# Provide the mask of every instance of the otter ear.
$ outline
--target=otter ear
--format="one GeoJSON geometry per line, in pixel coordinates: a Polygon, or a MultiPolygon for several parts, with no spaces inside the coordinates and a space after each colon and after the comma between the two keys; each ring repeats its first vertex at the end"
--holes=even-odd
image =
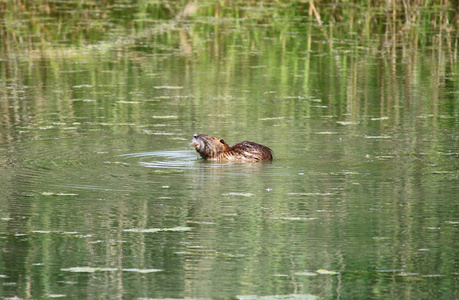
{"type": "Polygon", "coordinates": [[[224,140],[222,139],[220,139],[220,143],[225,144],[224,140]]]}

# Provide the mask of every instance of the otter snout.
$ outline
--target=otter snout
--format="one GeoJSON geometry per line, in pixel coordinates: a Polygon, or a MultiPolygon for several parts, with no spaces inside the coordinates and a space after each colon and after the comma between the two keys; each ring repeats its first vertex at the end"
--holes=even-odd
{"type": "Polygon", "coordinates": [[[195,148],[198,147],[199,143],[199,134],[194,134],[193,136],[192,143],[195,148]]]}
{"type": "Polygon", "coordinates": [[[198,135],[196,134],[194,134],[193,137],[192,142],[195,147],[197,144],[197,143],[196,139],[198,135]]]}
{"type": "Polygon", "coordinates": [[[199,153],[201,157],[206,158],[208,150],[207,149],[207,137],[206,135],[198,134],[194,134],[193,136],[192,143],[195,148],[195,150],[199,153]]]}
{"type": "Polygon", "coordinates": [[[204,138],[203,140],[204,135],[200,134],[194,134],[193,136],[192,143],[196,151],[200,153],[206,148],[206,143],[204,138]]]}

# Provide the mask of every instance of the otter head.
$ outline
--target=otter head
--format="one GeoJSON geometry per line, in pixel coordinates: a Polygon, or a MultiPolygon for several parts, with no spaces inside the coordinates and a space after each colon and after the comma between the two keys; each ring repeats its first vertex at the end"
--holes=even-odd
{"type": "Polygon", "coordinates": [[[196,150],[202,158],[207,159],[217,159],[220,154],[226,151],[230,148],[225,142],[224,140],[216,137],[207,135],[199,134],[194,134],[192,142],[196,150]]]}

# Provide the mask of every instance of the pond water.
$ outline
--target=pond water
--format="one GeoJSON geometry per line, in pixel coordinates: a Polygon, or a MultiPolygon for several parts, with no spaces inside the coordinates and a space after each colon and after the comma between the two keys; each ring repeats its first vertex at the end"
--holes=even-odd
{"type": "MultiPolygon", "coordinates": [[[[68,1],[12,6],[1,4],[3,41],[0,56],[0,287],[1,298],[150,299],[170,298],[218,299],[457,299],[459,287],[459,93],[458,34],[447,28],[391,21],[384,12],[354,7],[355,13],[341,7],[344,19],[330,20],[334,5],[323,5],[321,22],[308,15],[307,4],[224,4],[163,3],[137,4],[127,1],[100,7],[68,1]],[[230,144],[247,139],[270,147],[276,156],[272,163],[219,163],[203,161],[190,145],[194,132],[222,137],[230,144]]],[[[425,9],[420,17],[446,18],[451,11],[425,9]]]]}

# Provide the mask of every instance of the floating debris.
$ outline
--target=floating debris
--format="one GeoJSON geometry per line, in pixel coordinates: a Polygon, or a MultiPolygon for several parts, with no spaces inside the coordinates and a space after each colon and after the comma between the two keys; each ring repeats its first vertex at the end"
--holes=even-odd
{"type": "Polygon", "coordinates": [[[164,271],[161,269],[143,269],[133,268],[131,269],[121,269],[122,271],[127,272],[134,272],[146,274],[147,273],[152,273],[164,271]]]}
{"type": "Polygon", "coordinates": [[[301,221],[316,220],[317,218],[312,217],[308,218],[304,217],[272,217],[271,219],[275,220],[279,220],[296,221],[301,221]]]}
{"type": "Polygon", "coordinates": [[[457,173],[457,171],[432,171],[432,174],[452,174],[457,173]]]}
{"type": "Polygon", "coordinates": [[[390,139],[393,137],[385,135],[379,136],[369,136],[365,135],[364,138],[371,139],[390,139]]]}
{"type": "Polygon", "coordinates": [[[81,84],[83,85],[77,85],[71,87],[73,88],[91,88],[94,86],[87,84],[81,84]]]}
{"type": "Polygon", "coordinates": [[[178,251],[173,253],[176,253],[174,254],[181,255],[190,255],[194,253],[187,251],[178,251]]]}
{"type": "Polygon", "coordinates": [[[176,115],[153,115],[155,116],[151,116],[151,118],[156,119],[178,119],[178,116],[176,115]]]}
{"type": "Polygon", "coordinates": [[[339,134],[339,132],[325,131],[321,132],[316,132],[313,134],[322,135],[332,135],[339,134]]]}
{"type": "Polygon", "coordinates": [[[125,104],[139,104],[142,102],[138,101],[129,101],[119,100],[121,101],[117,101],[116,103],[125,104]]]}
{"type": "Polygon", "coordinates": [[[344,171],[340,172],[331,172],[328,174],[333,175],[357,175],[361,174],[359,172],[349,171],[344,171]]]}
{"type": "Polygon", "coordinates": [[[41,195],[48,196],[76,196],[79,194],[71,193],[60,193],[46,192],[42,192],[41,195]]]}
{"type": "Polygon", "coordinates": [[[336,123],[340,125],[346,126],[349,125],[356,125],[360,123],[356,121],[337,121],[336,123]]]}
{"type": "Polygon", "coordinates": [[[252,193],[247,193],[233,192],[229,192],[231,193],[223,194],[221,195],[226,196],[235,196],[250,197],[254,196],[254,194],[252,193]]]}
{"type": "Polygon", "coordinates": [[[405,276],[403,277],[410,276],[419,276],[419,273],[410,273],[402,272],[396,275],[399,276],[405,276]]]}
{"type": "Polygon", "coordinates": [[[294,275],[301,276],[316,276],[319,274],[312,272],[308,271],[305,271],[301,272],[295,272],[294,275]]]}
{"type": "Polygon", "coordinates": [[[320,297],[309,294],[291,294],[287,295],[269,295],[265,296],[251,295],[238,295],[235,297],[239,300],[311,300],[320,299],[318,298],[320,297]]]}
{"type": "Polygon", "coordinates": [[[327,275],[336,275],[340,273],[336,271],[332,271],[324,269],[320,269],[316,271],[318,274],[327,275]]]}
{"type": "Polygon", "coordinates": [[[403,272],[403,269],[389,269],[387,270],[378,270],[375,272],[382,273],[399,273],[403,272]]]}
{"type": "Polygon", "coordinates": [[[170,228],[166,228],[162,231],[174,231],[176,232],[189,231],[193,229],[190,227],[182,226],[178,226],[176,227],[170,228]]]}
{"type": "Polygon", "coordinates": [[[332,193],[326,192],[322,193],[318,192],[304,192],[306,193],[300,192],[291,192],[286,194],[290,195],[294,195],[309,196],[327,196],[332,195],[332,193]]]}
{"type": "Polygon", "coordinates": [[[86,267],[72,267],[70,268],[62,268],[61,271],[75,272],[78,273],[92,273],[100,270],[100,268],[86,267]]]}
{"type": "Polygon", "coordinates": [[[285,117],[267,117],[265,118],[259,118],[260,121],[277,120],[281,120],[287,118],[285,117]]]}
{"type": "Polygon", "coordinates": [[[157,89],[182,89],[185,87],[181,86],[155,86],[152,88],[157,89]]]}
{"type": "Polygon", "coordinates": [[[151,228],[147,229],[143,228],[135,228],[122,230],[125,232],[148,233],[154,233],[168,231],[176,232],[180,232],[189,231],[193,229],[191,227],[181,226],[176,226],[178,227],[166,228],[151,228]]]}
{"type": "Polygon", "coordinates": [[[48,294],[47,297],[52,298],[62,298],[68,296],[64,294],[48,294]]]}
{"type": "Polygon", "coordinates": [[[122,268],[118,268],[98,267],[72,267],[68,268],[62,268],[61,271],[73,272],[78,273],[84,273],[105,272],[111,272],[116,271],[131,272],[144,273],[144,274],[148,273],[161,272],[164,270],[160,269],[146,269],[130,268],[126,269],[122,268]]]}
{"type": "Polygon", "coordinates": [[[241,258],[246,256],[242,254],[236,254],[220,252],[217,252],[217,255],[222,258],[241,258]]]}
{"type": "Polygon", "coordinates": [[[379,156],[375,156],[375,159],[382,160],[393,159],[394,157],[395,156],[387,155],[383,155],[379,156]]]}
{"type": "Polygon", "coordinates": [[[134,228],[130,229],[126,229],[122,231],[126,232],[130,232],[145,233],[154,233],[163,231],[162,229],[158,228],[145,229],[137,228],[134,228]]]}

